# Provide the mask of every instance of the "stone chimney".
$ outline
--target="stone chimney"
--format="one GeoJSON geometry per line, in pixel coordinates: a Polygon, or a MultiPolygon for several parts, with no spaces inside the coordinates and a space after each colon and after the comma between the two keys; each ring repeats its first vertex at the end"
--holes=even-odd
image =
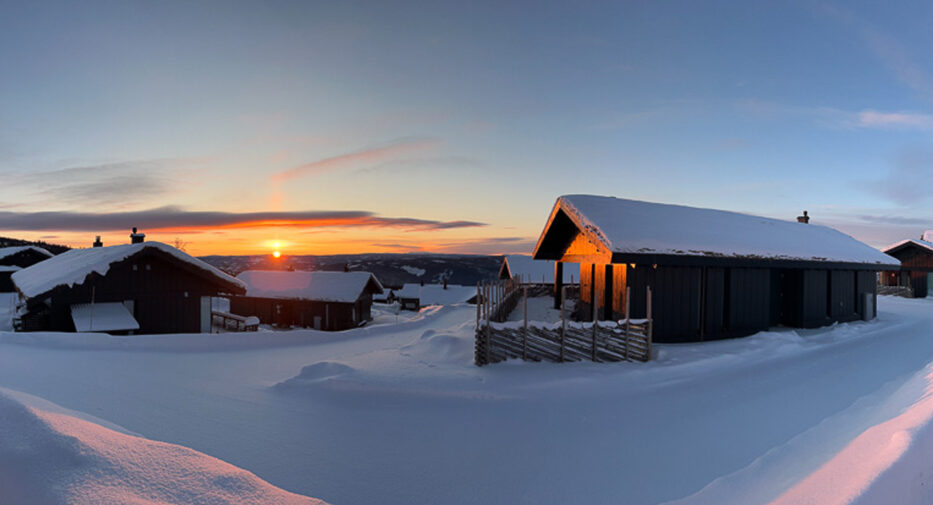
{"type": "Polygon", "coordinates": [[[96,236],[96,238],[94,242],[93,243],[93,247],[103,247],[103,244],[100,236],[96,236]]]}
{"type": "Polygon", "coordinates": [[[809,219],[808,213],[805,209],[803,213],[803,215],[796,218],[798,223],[802,223],[806,224],[809,223],[810,217],[809,219]]]}
{"type": "Polygon", "coordinates": [[[145,239],[145,233],[138,233],[136,227],[132,227],[132,232],[130,235],[132,245],[133,244],[143,243],[145,239]]]}

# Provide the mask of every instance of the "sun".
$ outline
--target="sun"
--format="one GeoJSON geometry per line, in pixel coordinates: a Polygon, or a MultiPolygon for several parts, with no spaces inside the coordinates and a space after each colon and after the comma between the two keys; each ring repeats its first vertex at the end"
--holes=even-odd
{"type": "Polygon", "coordinates": [[[277,250],[275,250],[272,254],[274,258],[280,258],[281,256],[281,252],[277,250]]]}

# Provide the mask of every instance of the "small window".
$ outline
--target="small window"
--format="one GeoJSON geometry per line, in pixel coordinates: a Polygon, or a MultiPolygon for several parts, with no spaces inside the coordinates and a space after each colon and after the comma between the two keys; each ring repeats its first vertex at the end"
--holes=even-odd
{"type": "Polygon", "coordinates": [[[151,271],[151,264],[146,264],[146,266],[145,267],[147,271],[151,271]]]}
{"type": "Polygon", "coordinates": [[[138,271],[138,265],[134,264],[133,266],[132,264],[132,270],[134,271],[138,271]]]}

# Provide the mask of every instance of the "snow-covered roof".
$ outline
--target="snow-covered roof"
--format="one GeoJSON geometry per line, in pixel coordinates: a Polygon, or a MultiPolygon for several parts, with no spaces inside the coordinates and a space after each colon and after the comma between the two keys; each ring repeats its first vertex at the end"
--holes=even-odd
{"type": "Polygon", "coordinates": [[[71,314],[76,332],[96,332],[139,330],[139,324],[122,303],[117,302],[109,303],[77,304],[71,306],[71,314]]]}
{"type": "Polygon", "coordinates": [[[374,293],[380,293],[384,290],[378,280],[370,272],[292,271],[276,271],[248,270],[239,274],[237,278],[246,284],[247,290],[246,295],[252,297],[298,299],[318,301],[347,302],[355,302],[368,289],[374,293]]]}
{"type": "MultiPolygon", "coordinates": [[[[555,274],[555,262],[551,260],[535,260],[529,255],[507,255],[504,259],[501,271],[507,268],[511,277],[518,277],[522,282],[535,283],[545,283],[550,284],[554,282],[555,274]]],[[[563,282],[567,283],[580,281],[580,275],[579,264],[573,263],[564,263],[563,270],[563,282]]]]}
{"type": "Polygon", "coordinates": [[[18,266],[12,265],[0,265],[0,272],[15,272],[21,270],[22,268],[18,266]]]}
{"type": "Polygon", "coordinates": [[[42,255],[49,257],[53,257],[54,255],[45,249],[35,246],[16,246],[10,247],[0,248],[0,260],[28,250],[34,251],[42,255]]]}
{"type": "Polygon", "coordinates": [[[563,211],[576,227],[596,240],[613,253],[647,254],[780,260],[815,261],[870,264],[893,266],[900,265],[896,259],[839,231],[828,227],[725,211],[590,195],[566,195],[558,198],[554,211],[563,211]]]}
{"type": "Polygon", "coordinates": [[[418,283],[403,284],[403,288],[395,293],[398,298],[418,299],[420,305],[424,306],[431,305],[447,305],[467,302],[477,294],[477,288],[473,286],[452,285],[448,283],[446,290],[442,284],[427,284],[422,286],[418,283]]]}
{"type": "MultiPolygon", "coordinates": [[[[930,251],[933,252],[933,243],[926,240],[906,239],[891,245],[883,249],[884,252],[889,253],[907,244],[912,244],[930,251]]],[[[926,231],[924,235],[926,238],[926,233],[931,233],[926,231]]]]}
{"type": "Polygon", "coordinates": [[[32,298],[42,295],[59,286],[72,286],[83,283],[90,274],[106,275],[111,265],[124,260],[146,249],[155,249],[171,256],[200,270],[222,282],[245,289],[245,285],[235,278],[196,258],[172,246],[158,242],[145,242],[141,243],[81,249],[74,249],[35,264],[13,274],[12,279],[19,291],[27,297],[32,298]]]}

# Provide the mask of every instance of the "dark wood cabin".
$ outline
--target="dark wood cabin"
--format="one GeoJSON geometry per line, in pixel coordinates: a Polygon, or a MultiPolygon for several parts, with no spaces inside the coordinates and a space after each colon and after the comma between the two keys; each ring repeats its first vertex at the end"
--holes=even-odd
{"type": "Polygon", "coordinates": [[[876,312],[876,272],[899,269],[897,260],[847,235],[827,227],[809,224],[806,215],[793,222],[728,212],[587,195],[560,196],[536,245],[534,257],[581,264],[579,318],[592,319],[594,303],[598,320],[617,320],[624,317],[626,302],[630,304],[631,318],[644,318],[646,313],[647,288],[651,286],[655,342],[690,342],[745,336],[776,326],[811,328],[838,322],[872,318],[876,312]],[[629,287],[631,300],[624,299],[629,287]]]}
{"type": "Polygon", "coordinates": [[[0,292],[15,292],[15,287],[11,278],[12,274],[19,270],[49,258],[53,256],[53,254],[42,248],[34,246],[18,246],[12,247],[0,248],[0,292]]]}
{"type": "Polygon", "coordinates": [[[885,249],[885,253],[899,260],[902,268],[898,271],[891,271],[882,273],[879,280],[882,285],[889,286],[906,286],[911,288],[912,296],[916,298],[924,298],[928,296],[930,283],[933,282],[933,243],[922,240],[904,240],[885,249]]]}
{"type": "Polygon", "coordinates": [[[329,331],[338,331],[358,327],[372,319],[371,310],[374,295],[383,293],[383,287],[370,272],[349,272],[265,271],[253,270],[243,272],[237,276],[247,287],[245,296],[231,297],[229,310],[234,314],[258,317],[261,323],[274,325],[278,327],[303,327],[329,331]]]}
{"type": "Polygon", "coordinates": [[[76,331],[76,327],[86,331],[101,331],[111,333],[135,332],[145,334],[211,332],[211,298],[244,293],[246,288],[236,279],[169,245],[156,242],[141,242],[132,244],[71,250],[15,273],[12,278],[21,297],[25,299],[27,311],[18,325],[22,331],[76,331]],[[96,312],[90,306],[101,307],[96,312]]]}

